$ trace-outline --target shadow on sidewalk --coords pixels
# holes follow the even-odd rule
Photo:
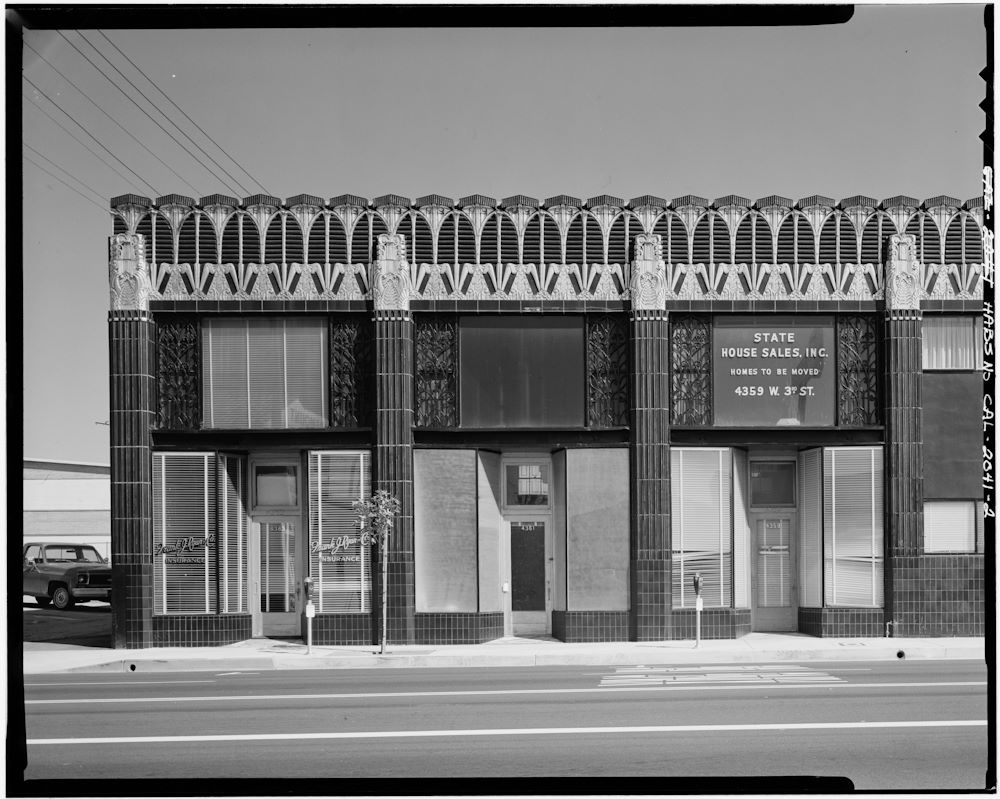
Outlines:
[[[76,605],[69,609],[60,611],[51,607],[42,607],[27,598],[22,603],[23,640],[26,650],[34,643],[45,644],[48,649],[55,645],[78,646],[110,649],[112,645],[111,630],[111,608],[109,603],[96,601]]]

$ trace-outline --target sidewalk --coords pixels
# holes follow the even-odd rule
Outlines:
[[[309,654],[305,643],[295,640],[255,639],[219,647],[180,647],[123,650],[45,643],[24,643],[24,674],[72,672],[153,672],[209,670],[246,671],[313,669],[410,668],[506,666],[604,665],[656,665],[720,663],[757,663],[799,661],[862,661],[959,659],[984,661],[985,645],[984,638],[819,638],[798,634],[751,633],[737,640],[704,640],[696,649],[693,641],[590,643],[568,644],[548,638],[507,638],[476,645],[391,645],[383,656],[372,646],[314,646]]]

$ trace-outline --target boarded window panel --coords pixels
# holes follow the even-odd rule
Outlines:
[[[820,448],[799,453],[799,513],[800,537],[799,570],[801,604],[806,607],[821,607],[822,599],[822,535],[823,529],[822,484],[821,480],[822,462]]]
[[[414,577],[417,612],[476,612],[478,608],[477,475],[476,454],[474,450],[416,450],[414,454]]]
[[[627,449],[574,449],[566,451],[566,609],[570,611],[607,610],[627,610],[629,606],[628,536],[629,524],[629,463]]]
[[[706,606],[730,607],[732,597],[731,570],[732,533],[731,482],[731,453],[729,449],[701,448],[671,448],[672,554],[672,586],[674,607],[694,607],[695,601],[691,578],[699,571],[703,579],[703,598]]]
[[[828,606],[882,607],[883,537],[882,506],[882,447],[824,448],[824,573],[825,601]]]
[[[479,585],[479,612],[496,612],[502,610],[500,542],[501,456],[497,453],[479,451],[477,461],[477,474]]]
[[[214,453],[155,453],[153,460],[153,530],[154,614],[203,614],[216,612],[217,569],[215,525],[216,521],[216,459]]]
[[[977,551],[977,525],[976,502],[972,500],[966,501],[944,501],[924,502],[924,552],[929,553],[943,552],[954,553],[972,553]]]
[[[371,549],[361,542],[352,503],[370,496],[370,454],[366,452],[330,451],[309,452],[309,571],[315,582],[314,595],[318,613],[368,613],[371,608]]]

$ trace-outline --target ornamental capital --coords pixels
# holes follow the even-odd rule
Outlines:
[[[111,237],[109,241],[109,265],[110,301],[112,310],[148,310],[151,287],[145,256],[145,242],[143,234],[131,234],[121,233]]]
[[[662,258],[662,240],[659,234],[638,234],[635,239],[635,250],[629,289],[633,310],[649,310],[662,311],[665,306],[667,288],[665,263]]]
[[[908,234],[895,234],[890,237],[886,262],[886,271],[885,294],[887,310],[920,310],[921,286],[920,264],[917,260],[915,236]]]
[[[409,265],[406,260],[406,248],[405,237],[401,234],[380,234],[377,243],[377,257],[373,269],[372,292],[375,311],[408,311],[412,292]]]

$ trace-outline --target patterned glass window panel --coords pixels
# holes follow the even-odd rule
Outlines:
[[[217,469],[215,453],[154,453],[153,460],[153,568],[155,614],[204,614],[216,612],[217,582],[218,575],[217,560],[218,539],[216,533],[217,491],[216,481]]]
[[[822,468],[822,452],[819,448],[800,452],[798,473],[799,481],[799,534],[800,548],[799,557],[800,597],[802,606],[817,608],[822,606],[822,545],[823,535]]]
[[[435,428],[454,427],[458,425],[457,365],[458,355],[458,327],[456,317],[434,317],[422,318],[418,316],[414,325],[415,372],[414,388],[415,394],[415,423],[416,427]]]
[[[612,315],[588,315],[586,320],[587,334],[587,424],[592,427],[622,427],[628,425],[629,400],[629,341],[627,323],[623,317]]]
[[[937,315],[926,315],[923,319],[922,349],[923,370],[943,370],[970,371],[983,368],[982,317]]]
[[[702,596],[706,607],[730,607],[732,603],[732,549],[731,450],[727,448],[675,448],[671,449],[672,583],[673,608],[695,607],[693,580],[695,573],[700,572],[703,580]]]
[[[850,218],[845,214],[839,214],[839,248],[838,259],[840,263],[858,263],[858,246],[856,230]]]
[[[203,383],[203,425],[216,429],[252,429],[319,428],[326,426],[326,330],[323,320],[307,319],[240,319],[218,318],[203,321],[202,379]]]
[[[711,255],[710,246],[710,225],[711,216],[707,214],[700,218],[695,227],[693,238],[692,257],[694,263],[706,263],[710,262]]]
[[[240,241],[239,230],[240,218],[240,214],[234,214],[227,220],[223,231],[221,257],[221,263],[225,264],[227,263],[235,265],[242,262],[240,251]]]
[[[280,522],[265,522],[260,524],[260,582],[261,586],[260,601],[260,611],[273,613],[292,612],[296,610],[295,601],[296,586],[295,575],[296,531],[294,523]]]
[[[196,214],[190,214],[182,221],[178,238],[178,263],[186,263],[193,264],[198,262],[196,247]]]
[[[249,519],[246,513],[246,481],[247,469],[245,457],[223,454],[219,458],[219,556],[224,568],[220,579],[219,594],[222,613],[244,613],[248,611],[248,541]]]
[[[837,222],[838,216],[835,214],[827,218],[823,225],[820,235],[819,254],[819,262],[824,263],[836,263],[837,259]]]
[[[635,235],[631,229],[626,235],[626,216],[623,214],[614,221],[609,232],[607,262],[614,264],[623,264],[627,263],[628,237]],[[588,257],[591,262],[598,260],[592,253],[588,238]],[[633,225],[636,232],[641,231],[641,224],[634,220]]]
[[[788,607],[791,603],[790,534],[790,523],[788,519],[770,518],[757,519],[756,543],[757,571],[757,589],[756,606],[761,607]]]
[[[824,514],[824,581],[825,605],[830,606],[880,607],[883,603],[883,457],[881,447],[842,447],[824,449],[823,490]]]
[[[373,353],[371,324],[367,319],[336,317],[331,320],[329,329],[330,351],[329,365],[331,418],[332,426],[342,428],[362,427],[371,425],[370,413],[372,405]]]
[[[680,426],[706,426],[711,424],[712,396],[711,325],[705,317],[686,316],[671,318],[671,423]]]
[[[753,246],[753,228],[755,217],[753,214],[749,214],[740,221],[737,231],[735,246],[735,263],[750,263],[754,261]]]
[[[370,494],[370,454],[366,452],[351,452],[315,451],[309,453],[309,571],[315,582],[314,595],[318,613],[365,613],[371,610],[371,548],[361,544],[352,503],[359,499],[367,499]]]
[[[157,381],[159,426],[163,429],[196,430],[201,424],[199,389],[201,344],[199,322],[192,318],[168,318],[157,325]]]
[[[839,410],[839,425],[847,427],[860,427],[878,425],[880,420],[878,349],[877,325],[873,316],[840,316],[838,320],[838,348],[839,384],[838,388]]]
[[[760,214],[755,214],[755,220],[754,259],[756,263],[775,263],[775,253],[772,232],[765,217]]]
[[[982,550],[977,548],[977,503],[973,500],[961,501],[929,501],[924,503],[924,552],[929,553],[973,553]]]

